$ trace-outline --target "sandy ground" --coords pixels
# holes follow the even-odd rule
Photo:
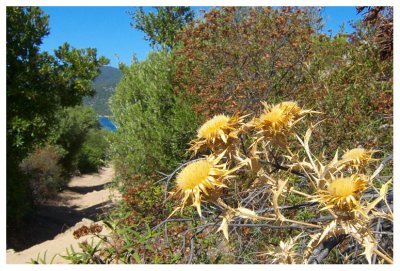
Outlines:
[[[72,246],[75,251],[80,251],[78,243],[86,240],[90,243],[92,237],[87,236],[76,239],[72,236],[74,231],[84,225],[89,226],[96,221],[98,215],[102,213],[114,203],[120,197],[116,191],[112,191],[104,187],[107,183],[111,182],[114,176],[114,171],[112,167],[107,167],[100,170],[98,174],[84,175],[73,178],[68,185],[68,188],[59,194],[59,198],[55,201],[49,202],[38,210],[38,217],[37,222],[32,229],[32,239],[28,248],[17,252],[13,249],[8,249],[6,259],[7,264],[17,264],[30,263],[31,259],[37,259],[39,254],[42,259],[46,251],[46,261],[49,262],[55,256],[53,263],[69,263],[59,255],[66,255],[66,249]],[[107,230],[104,226],[101,234],[107,234]],[[102,225],[101,221],[95,222]],[[98,238],[93,241],[98,242]]]

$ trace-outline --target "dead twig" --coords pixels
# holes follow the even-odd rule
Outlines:
[[[311,264],[320,264],[328,255],[331,250],[343,241],[344,241],[347,235],[343,234],[338,235],[340,236],[334,236],[327,239],[318,246],[313,252],[309,259],[308,263]]]

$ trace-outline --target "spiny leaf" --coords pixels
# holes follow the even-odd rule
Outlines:
[[[334,220],[330,222],[324,230],[321,235],[318,241],[317,245],[321,243],[329,233],[333,231],[334,228],[336,228],[337,221],[335,220]]]
[[[227,241],[228,239],[229,241],[228,230],[228,225],[231,220],[232,219],[234,215],[232,211],[228,210],[222,217],[222,222],[220,226],[217,231],[217,232],[222,231]]]
[[[277,190],[272,190],[273,196],[273,206],[275,213],[277,216],[278,220],[283,221],[285,221],[285,218],[281,213],[279,209],[279,205],[278,201],[279,197],[283,191],[283,190],[286,185],[288,181],[288,179],[284,181],[278,180],[278,186]]]
[[[241,207],[234,209],[236,210],[236,214],[235,215],[245,219],[249,219],[256,220],[259,218],[257,214],[253,211],[249,209]]]

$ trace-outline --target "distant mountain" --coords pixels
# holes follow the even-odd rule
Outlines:
[[[86,97],[83,99],[83,103],[94,108],[96,112],[100,115],[110,115],[111,113],[109,109],[108,102],[109,98],[114,94],[115,88],[118,83],[122,77],[122,73],[119,69],[112,67],[108,66],[104,66],[100,68],[101,72],[99,76],[94,79],[93,83],[93,87],[96,91],[96,94],[92,97]]]

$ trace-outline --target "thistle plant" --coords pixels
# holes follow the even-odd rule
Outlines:
[[[180,203],[171,214],[170,217],[191,205],[195,207],[202,221],[215,223],[205,223],[206,227],[220,225],[215,231],[222,232],[224,237],[229,241],[230,229],[242,223],[251,222],[253,227],[294,228],[301,232],[289,237],[286,241],[282,240],[273,248],[261,254],[269,258],[269,263],[309,263],[314,261],[316,252],[326,243],[336,239],[337,245],[341,242],[339,236],[347,236],[363,249],[353,257],[364,257],[368,263],[393,263],[391,252],[380,246],[372,227],[383,221],[391,226],[393,222],[392,207],[386,199],[393,181],[382,182],[373,182],[378,173],[370,174],[378,159],[373,157],[378,150],[369,150],[359,147],[346,151],[339,157],[339,148],[334,154],[314,153],[309,146],[313,130],[318,129],[318,123],[314,124],[309,121],[309,117],[320,112],[301,108],[297,102],[288,101],[273,105],[262,101],[263,110],[260,115],[251,117],[239,112],[232,116],[218,115],[207,121],[199,128],[197,138],[192,141],[189,150],[195,157],[201,149],[203,154],[208,151],[208,155],[203,158],[188,162],[182,170],[176,171],[175,188],[170,197],[177,199]],[[313,219],[299,220],[285,210],[306,207],[313,209]],[[299,204],[292,206],[284,206],[284,202],[293,195],[300,200]],[[304,135],[298,133],[300,125],[307,125],[308,129]],[[202,210],[202,206],[206,208],[206,215]],[[379,183],[380,188],[375,186]],[[174,176],[170,175],[169,180]]]
[[[232,116],[228,116],[221,114],[223,115],[217,115],[203,124],[198,130],[197,138],[191,141],[191,147],[188,149],[195,154],[199,151],[207,148],[211,149],[214,154],[218,155],[224,151],[231,159],[237,151],[236,146],[239,139],[239,135],[243,132],[244,125],[243,121],[246,116],[240,116],[240,114],[235,114]]]

